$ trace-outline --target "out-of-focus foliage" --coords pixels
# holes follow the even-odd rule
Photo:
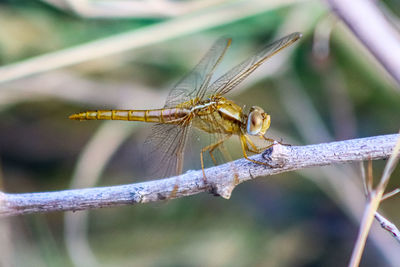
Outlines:
[[[221,36],[232,36],[234,43],[221,67],[227,69],[253,53],[258,48],[288,32],[284,29],[289,25],[304,25],[304,21],[312,20],[310,28],[293,28],[304,33],[304,38],[282,54],[290,55],[282,69],[263,78],[263,72],[278,62],[274,59],[258,72],[248,85],[231,97],[243,106],[260,105],[272,115],[271,137],[287,140],[294,144],[305,144],[313,142],[301,130],[302,125],[317,125],[328,129],[329,139],[317,130],[314,134],[324,141],[330,141],[398,132],[400,121],[400,98],[398,89],[384,72],[370,60],[348,31],[333,21],[329,55],[318,59],[312,52],[315,28],[326,19],[328,10],[323,6],[304,3],[272,10],[202,32],[198,32],[151,46],[62,69],[57,71],[98,85],[98,92],[85,94],[85,99],[76,101],[49,93],[22,93],[33,84],[27,80],[0,84],[0,152],[2,189],[7,192],[28,192],[65,189],[69,187],[73,172],[83,148],[103,122],[78,123],[67,119],[69,114],[86,109],[100,109],[117,107],[116,102],[95,101],[105,88],[118,90],[130,84],[161,94],[194,66],[215,39]],[[347,210],[335,196],[324,191],[325,171],[315,170],[320,180],[306,179],[307,173],[292,173],[260,179],[240,185],[229,201],[206,194],[162,203],[89,211],[87,239],[102,266],[340,266],[347,264],[358,226],[350,217]],[[24,1],[6,1],[0,3],[0,62],[2,66],[31,57],[82,44],[90,41],[161,22],[160,18],[134,19],[87,19],[57,9],[40,2]],[[65,245],[63,213],[24,216],[1,221],[0,230],[9,242],[0,242],[0,256],[5,264],[20,266],[69,266],[73,264],[68,255]],[[98,185],[131,183],[145,179],[150,163],[143,164],[142,144],[151,127],[138,122],[130,138],[121,146],[106,166]],[[367,246],[362,266],[384,266],[386,261],[372,241]],[[384,202],[383,207],[394,223],[399,222],[398,203],[396,198]],[[50,82],[44,78],[41,82],[44,91],[48,92],[61,86],[68,92],[68,86]],[[162,105],[158,99],[156,105],[149,96],[140,103],[141,94],[136,101],[144,106],[130,106],[138,109]],[[234,139],[228,142],[229,149],[235,158],[241,157],[238,141]],[[199,168],[198,150],[194,150],[193,160],[186,161],[187,168]],[[295,111],[288,109],[288,102],[295,92],[303,97],[295,100]],[[374,162],[376,180],[380,175],[384,162]],[[399,170],[393,174],[391,188],[399,184]],[[387,7],[396,14],[397,1],[387,1]],[[360,177],[348,177],[359,183],[361,189]],[[346,166],[358,172],[358,165]],[[312,116],[303,108],[312,108]],[[204,145],[208,138],[202,138],[200,145]],[[71,82],[71,87],[78,85],[85,84]],[[313,12],[323,15],[313,18]],[[50,77],[46,74],[32,78]],[[113,122],[117,128],[122,122]],[[125,98],[120,103],[130,103]],[[389,235],[382,230],[380,235]]]

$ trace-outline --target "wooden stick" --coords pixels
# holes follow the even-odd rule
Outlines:
[[[229,163],[206,169],[207,184],[205,184],[201,170],[187,172],[179,176],[146,182],[115,186],[58,191],[50,192],[11,194],[0,192],[0,216],[10,216],[22,214],[58,211],[74,211],[105,207],[161,201],[170,198],[174,191],[174,198],[193,195],[202,192],[209,192],[229,199],[234,188],[239,184],[257,177],[277,174],[315,166],[320,166],[373,159],[384,159],[390,156],[399,134],[392,134],[365,138],[303,146],[286,146],[277,144],[262,154],[254,155],[252,159],[260,161],[267,161],[273,168],[262,165],[255,164],[244,159],[240,159]],[[234,167],[234,173],[232,169],[232,163]],[[174,186],[178,186],[176,192]]]

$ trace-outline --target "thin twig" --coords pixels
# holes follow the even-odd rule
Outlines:
[[[340,17],[359,39],[377,59],[384,67],[387,71],[397,82],[400,86],[400,38],[398,33],[392,25],[387,21],[374,2],[375,1],[359,0],[354,0],[350,1],[344,0],[328,0],[334,12]]]
[[[390,157],[386,165],[380,181],[376,189],[370,192],[368,201],[365,208],[364,213],[362,217],[361,224],[358,235],[357,239],[350,261],[349,266],[354,267],[359,266],[360,261],[371,226],[376,213],[383,196],[386,186],[394,169],[397,164],[400,147],[400,139],[398,136],[397,141],[393,149],[393,153]]]
[[[372,192],[373,188],[373,173],[372,162],[370,158],[368,161],[368,169],[367,180],[368,178],[367,183],[367,189],[369,194],[368,195]]]
[[[397,227],[382,215],[378,212],[375,213],[375,218],[380,224],[383,229],[387,231],[399,242],[400,242],[400,233]],[[364,190],[365,195],[368,199],[370,195],[372,188],[368,188],[367,183],[367,179],[363,162],[360,162],[361,174]],[[395,195],[400,192],[399,188],[396,189],[384,195],[383,196],[381,201],[382,201],[391,197]],[[368,179],[372,181],[372,164],[369,160],[368,165],[369,170]]]
[[[278,90],[281,94],[281,104],[286,110],[293,124],[301,134],[301,138],[307,143],[315,143],[333,139],[330,134],[324,122],[318,114],[309,96],[303,92],[307,90],[300,90],[299,85],[302,82],[297,82],[298,78],[294,75],[287,75],[279,81],[283,83]],[[359,217],[356,215],[361,213],[364,207],[363,194],[360,189],[359,185],[355,183],[355,179],[359,177],[350,166],[331,166],[328,168],[322,168],[315,170],[307,170],[306,177],[314,182],[332,198],[338,205],[355,223],[359,223]],[[399,257],[393,256],[395,248],[386,246],[387,242],[390,237],[386,235],[383,235],[374,228],[371,234],[371,239],[389,264],[393,266],[399,266]]]
[[[228,199],[236,185],[233,181],[240,183],[252,179],[249,173],[254,177],[273,175],[314,166],[320,166],[372,159],[382,159],[390,156],[395,143],[400,134],[387,135],[305,146],[285,146],[278,144],[268,151],[272,152],[266,157],[260,154],[252,156],[254,160],[263,161],[269,157],[269,163],[277,167],[272,168],[252,163],[244,159],[240,159],[229,163],[206,169],[207,183],[204,182],[202,171],[191,171],[179,176],[141,183],[117,186],[48,192],[38,193],[10,194],[0,193],[0,215],[7,216],[22,214],[54,211],[81,210],[113,206],[153,202],[169,198],[175,191],[174,198],[192,195],[202,192],[211,192]],[[232,164],[234,164],[236,172],[232,172]],[[173,189],[178,185],[178,190]]]
[[[369,189],[367,185],[366,179],[366,175],[365,171],[364,162],[360,162],[361,177],[364,191],[365,196],[368,197],[369,193],[370,193]]]
[[[380,223],[381,227],[391,233],[394,238],[400,243],[400,232],[398,228],[396,226],[383,216],[380,213],[376,212],[375,215],[376,220]]]
[[[400,192],[400,189],[398,188],[397,188],[392,191],[383,195],[382,199],[383,200],[381,201],[386,200],[392,197]]]

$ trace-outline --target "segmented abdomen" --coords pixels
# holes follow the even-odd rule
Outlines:
[[[190,110],[182,108],[170,108],[168,109],[139,110],[106,110],[88,111],[75,114],[69,116],[69,119],[76,120],[115,120],[134,121],[138,121],[160,123],[172,123],[179,122],[181,118],[182,118],[189,114]]]

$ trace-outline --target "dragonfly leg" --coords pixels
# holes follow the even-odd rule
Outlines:
[[[237,169],[235,165],[232,161],[232,158],[229,153],[226,149],[224,145],[225,144],[221,144],[218,148],[223,156],[225,161],[230,163],[232,169],[233,175],[233,182],[234,186],[238,185],[239,183],[239,175]]]
[[[246,159],[254,163],[263,165],[270,166],[268,163],[254,160],[249,158],[247,155],[246,151],[258,153],[259,149],[256,148],[256,147],[246,135],[242,134],[240,136],[240,140],[243,154],[245,158]],[[247,142],[249,140],[250,140],[250,144],[252,147],[252,149],[249,148]]]
[[[275,141],[274,139],[268,138],[264,136],[260,136],[260,138],[261,138],[272,143],[276,142]]]
[[[273,144],[268,145],[267,147],[257,148],[248,136],[244,135],[245,138],[247,143],[248,144],[252,147],[250,148],[251,147],[247,147],[247,150],[253,153],[260,153],[269,148],[273,146]],[[267,138],[267,139],[272,140],[272,144],[274,140],[272,139]]]
[[[214,144],[210,146],[213,146],[209,149],[208,150],[211,158],[212,158],[214,165],[217,165],[217,163],[213,154],[213,151],[218,148],[224,156],[225,157],[227,156],[227,152],[222,145],[224,141],[228,139],[231,135],[230,135],[223,138]],[[229,161],[231,161],[230,159]]]
[[[213,162],[216,167],[217,163],[216,160],[212,152],[213,152],[214,149],[210,149],[209,152],[210,156],[213,161]]]
[[[267,141],[274,143],[276,140],[269,138],[268,138],[264,136],[261,136],[259,137]],[[277,141],[279,144],[287,146],[291,146],[291,144],[283,143],[283,142],[282,138],[281,141]],[[267,148],[271,147],[272,146],[268,146]]]
[[[209,151],[209,153],[215,165],[217,165],[217,163],[214,156],[213,156],[212,152],[219,146],[228,138],[231,136],[226,136],[215,143],[202,148],[200,155],[202,171],[203,173],[204,182],[206,183],[206,177],[204,167],[204,161],[203,154],[205,151]]]
[[[227,162],[231,162],[232,160],[232,158],[229,153],[226,149],[224,145],[225,144],[219,144],[221,145],[217,147],[221,153],[226,163]]]

